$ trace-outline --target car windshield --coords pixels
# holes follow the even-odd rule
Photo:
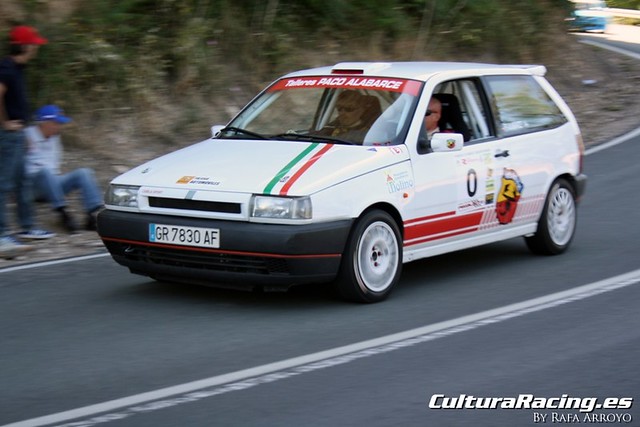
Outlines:
[[[220,132],[219,138],[230,138],[279,140],[328,141],[338,143],[364,145],[394,145],[402,143],[415,109],[422,82],[396,78],[341,76],[306,76],[278,80],[256,98]]]

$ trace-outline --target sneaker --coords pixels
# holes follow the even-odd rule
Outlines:
[[[99,211],[103,208],[103,205],[99,205],[87,213],[87,221],[85,226],[86,230],[95,231],[97,231],[97,215]]]
[[[17,235],[18,238],[26,240],[43,240],[51,238],[57,235],[56,234],[45,230],[35,229],[29,229],[31,230],[26,230],[19,233]]]
[[[63,208],[60,208],[59,211],[60,215],[60,219],[63,226],[68,232],[73,233],[78,231],[78,227],[75,222],[72,216],[67,213]]]
[[[33,246],[20,243],[10,236],[0,237],[0,257],[8,260],[12,259],[21,254],[29,251],[33,249]]]
[[[87,215],[87,219],[85,227],[86,230],[92,231],[96,231],[97,229],[97,219],[95,214],[89,214]]]

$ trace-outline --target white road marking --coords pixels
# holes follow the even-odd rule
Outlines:
[[[127,418],[137,414],[151,412],[235,391],[243,390],[264,384],[374,356],[475,329],[588,298],[640,283],[640,269],[628,273],[571,289],[486,311],[344,346],[212,377],[83,407],[49,415],[8,424],[1,427],[35,427],[57,424],[61,427],[87,427]]]
[[[596,153],[628,141],[636,137],[640,136],[640,128],[636,128],[635,130],[628,132],[628,133],[607,142],[590,148],[585,151],[585,155],[590,155]]]
[[[607,44],[591,40],[580,39],[580,43],[591,45],[600,48],[604,49],[624,55],[631,57],[635,59],[640,60],[640,54],[634,52],[629,50],[613,46],[607,45]]]
[[[62,259],[47,261],[21,265],[0,269],[0,274],[16,271],[35,268],[44,267],[61,264],[80,261],[97,258],[109,256],[109,253],[100,253],[98,254],[86,255]]]

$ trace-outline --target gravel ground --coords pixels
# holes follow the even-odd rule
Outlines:
[[[640,60],[579,43],[576,47],[553,63],[547,64],[548,72],[547,77],[569,105],[576,116],[581,127],[584,141],[587,146],[597,145],[640,127]],[[33,251],[12,260],[0,260],[0,269],[32,263],[84,255],[107,253],[96,232],[85,231],[72,235],[65,233],[58,224],[57,218],[45,204],[36,204],[38,227],[56,232],[57,236],[48,240],[37,242]],[[161,154],[159,150],[133,143],[129,147],[117,150],[122,154],[112,153],[108,160],[94,153],[66,150],[66,167],[70,169],[82,166],[93,167],[100,182],[104,186],[115,176],[128,168]],[[640,27],[613,26],[608,33],[599,37],[615,39],[628,38],[640,44]],[[78,198],[70,198],[71,212],[75,214],[79,222],[83,218]],[[9,205],[8,214],[12,215],[16,208]]]

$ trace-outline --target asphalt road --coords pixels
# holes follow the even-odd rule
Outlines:
[[[599,33],[588,33],[582,32],[574,34],[582,40],[596,45],[600,47],[609,47],[621,53],[640,59],[640,26],[612,24],[608,26],[607,32],[603,34]]]
[[[571,251],[556,257],[533,257],[520,239],[407,264],[399,287],[388,301],[374,305],[348,305],[329,296],[322,286],[300,288],[288,293],[256,294],[157,283],[129,273],[105,256],[19,269],[0,270],[0,425],[139,426],[522,426],[579,421],[584,424],[598,416],[627,425],[640,425],[640,402],[610,410],[550,409],[438,409],[438,395],[513,398],[582,398],[583,406],[596,397],[601,404],[605,398],[640,398],[640,274],[639,177],[640,136],[630,141],[587,156],[584,166],[590,178],[585,199],[580,206],[578,232]]]
[[[558,257],[531,256],[520,239],[407,264],[401,283],[389,301],[374,305],[352,305],[333,299],[320,286],[300,288],[288,293],[256,294],[158,283],[129,273],[106,257],[0,273],[0,425],[25,421],[16,425],[205,426],[460,426],[531,425],[535,414],[574,414],[583,418],[583,412],[524,409],[446,410],[428,407],[432,395],[516,398],[524,393],[539,397],[640,398],[640,272],[638,211],[640,137],[586,157],[585,168],[590,177],[587,194],[580,207],[578,232],[571,250]],[[604,280],[633,271],[627,280],[615,279],[592,290],[547,298],[546,304],[504,307]],[[631,425],[640,425],[640,402],[633,406],[609,413],[632,417]],[[341,347],[407,331],[407,335],[345,348]],[[476,318],[463,317],[495,309]],[[100,407],[92,405],[118,400]],[[58,413],[55,418],[37,418]]]

